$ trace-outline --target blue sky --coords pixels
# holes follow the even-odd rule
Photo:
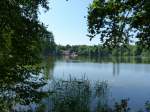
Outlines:
[[[48,12],[44,13],[44,11],[40,9],[40,13],[39,18],[45,25],[48,25],[48,30],[53,32],[53,33],[55,37],[55,42],[58,44],[64,45],[68,44],[75,45],[80,45],[84,44],[89,45],[98,44],[100,39],[96,38],[91,41],[89,41],[89,38],[85,35],[88,33],[87,30],[87,22],[86,18],[83,17],[86,16],[87,16],[87,8],[92,1],[93,0],[69,0],[67,3],[66,0],[49,0],[49,3],[50,9]]]

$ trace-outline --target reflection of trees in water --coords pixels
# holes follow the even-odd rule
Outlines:
[[[119,63],[113,63],[113,76],[118,76],[120,71],[120,68],[119,65],[120,67]]]
[[[48,79],[52,79],[53,77],[53,73],[55,60],[55,57],[49,57],[51,56],[47,57],[44,61],[44,74],[47,80]]]
[[[41,80],[37,78],[37,76],[31,75],[29,76],[28,74],[28,78],[24,79],[23,77],[25,77],[25,74],[22,74],[22,78],[14,80],[12,79],[16,79],[15,78],[12,73],[11,75],[13,76],[5,76],[8,78],[5,80],[1,79],[0,90],[0,107],[2,112],[13,111],[23,111],[22,109],[26,106],[25,110],[26,109],[31,109],[32,103],[36,103],[40,102],[43,97],[46,96],[46,92],[38,91],[38,89],[44,85],[46,85],[45,84],[44,80]],[[22,70],[21,74],[23,72]],[[5,81],[8,80],[10,81]],[[17,105],[19,106],[16,106]]]
[[[113,67],[113,76],[118,76],[120,71],[120,63],[122,59],[121,59],[117,57],[113,58],[112,57]]]
[[[106,56],[108,57],[102,56],[97,56],[99,57],[93,56],[90,57],[86,56],[77,56],[79,57],[75,57],[74,60],[86,61],[89,62],[104,63],[110,62],[117,63],[150,63],[150,58],[148,57],[142,57],[128,56],[117,56],[119,57],[113,56]]]
[[[13,57],[4,57],[0,59],[0,82],[0,106],[1,112],[8,112],[13,111],[17,112],[17,110],[19,111],[28,110],[32,109],[32,105],[33,103],[36,104],[41,101],[42,98],[46,96],[47,93],[45,92],[39,91],[39,87],[40,88],[46,84],[46,82],[41,77],[41,80],[38,76],[40,72],[41,68],[37,63],[40,63],[37,61],[36,63],[32,63],[28,61],[25,61],[25,59],[20,57],[16,58],[15,56]]]
[[[40,91],[40,87],[41,88],[46,84],[43,78],[39,79],[38,74],[39,74],[41,70],[40,66],[36,64],[31,65],[24,64],[20,62],[22,61],[15,61],[18,60],[22,60],[20,59],[9,59],[7,56],[4,60],[4,58],[0,60],[0,69],[1,67],[0,74],[0,108],[2,112],[16,111],[17,112],[17,110],[20,112],[24,110],[30,111],[43,112],[49,109],[55,112],[109,112],[120,112],[119,109],[122,109],[127,108],[125,100],[119,103],[114,106],[114,109],[111,109],[107,103],[108,99],[108,87],[107,82],[97,82],[97,83],[93,85],[87,80],[83,80],[71,79],[66,81],[62,80],[58,81],[54,81],[51,86],[52,86],[52,90],[49,94],[49,97],[47,98],[48,102],[43,103],[39,102],[45,97],[48,95],[47,92]],[[45,71],[47,74],[46,78],[50,78],[49,76],[53,71],[54,63],[54,59],[52,58],[48,58],[46,62],[46,66]],[[119,70],[119,66],[118,63],[114,63],[115,74]],[[149,103],[147,103],[147,107],[145,108],[150,108]],[[36,106],[34,110],[34,105],[38,106],[37,107]],[[113,110],[118,109],[118,111]]]

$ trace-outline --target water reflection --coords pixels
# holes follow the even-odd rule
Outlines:
[[[45,82],[39,79],[35,76],[30,76],[32,77],[27,76],[29,77],[24,80],[19,80],[19,79],[15,82],[11,83],[7,81],[8,82],[5,82],[1,83],[0,92],[0,107],[2,112],[6,112],[13,111],[17,112],[24,111],[28,111],[33,109],[31,105],[35,104],[40,102],[43,97],[46,97],[46,92],[38,91],[38,88],[43,87],[41,86],[45,85]],[[15,78],[13,77],[9,77],[7,76],[8,79]]]
[[[120,67],[119,63],[113,63],[113,74],[114,78],[115,76],[119,76]]]
[[[115,76],[119,76],[120,72],[121,72],[120,69],[121,71],[120,67],[121,65],[119,64],[149,64],[150,62],[150,58],[146,57],[72,57],[66,56],[68,57],[60,57],[55,60],[55,63],[60,62],[75,63],[80,63],[78,64],[84,63],[82,64],[86,63],[90,63],[88,64],[95,63],[106,64],[110,64],[111,62],[112,66],[112,75]],[[107,71],[107,67],[106,65],[106,69]],[[83,72],[82,76],[84,74]],[[108,68],[110,68],[109,66]]]
[[[150,74],[150,58],[144,58],[126,57],[117,57],[119,58],[109,57],[108,58],[104,57],[99,58],[97,57],[90,57],[92,58],[87,57],[83,57],[67,58],[59,57],[59,58],[55,60],[54,68],[53,73],[54,77],[52,78],[57,79],[57,78],[61,79],[66,80],[69,76],[70,75],[77,78],[81,78],[84,74],[90,81],[94,81],[98,80],[100,81],[107,80],[109,84],[111,87],[110,91],[112,95],[110,96],[113,97],[108,100],[111,101],[114,99],[118,102],[122,99],[126,98],[130,98],[131,99],[130,104],[131,107],[135,109],[138,108],[143,108],[145,101],[149,99],[150,87],[149,83],[150,77],[149,72]]]
[[[44,62],[43,60],[44,70],[43,68],[44,75],[46,79],[53,79],[53,72],[55,64],[56,58],[54,57],[48,57],[46,58],[45,58]]]
[[[129,111],[127,103],[128,101],[124,99],[119,103],[112,102],[113,108],[109,104],[109,99],[110,91],[113,87],[113,94],[116,98],[120,97],[121,100],[123,95],[125,99],[128,94],[130,97],[130,92],[134,91],[131,96],[131,100],[135,100],[135,105],[137,105],[139,97],[145,102],[149,97],[150,90],[148,90],[149,86],[149,80],[150,78],[148,74],[150,69],[149,64],[149,58],[135,60],[131,58],[97,58],[99,57],[91,58],[80,57],[72,58],[67,58],[67,60],[61,57],[57,58],[49,57],[43,61],[42,66],[44,66],[43,70],[41,75],[41,68],[37,65],[27,66],[20,64],[16,64],[16,60],[12,61],[8,60],[4,62],[5,61],[0,60],[0,78],[0,108],[2,112],[19,112],[23,111],[38,112],[50,112],[48,111],[57,112],[117,112],[121,112],[120,109],[125,109],[125,112]],[[62,75],[64,71],[66,75],[65,79],[67,78],[68,74],[75,74],[77,78],[67,80],[64,80]],[[80,80],[76,79],[84,75],[80,73],[85,69],[86,75],[89,80],[85,79]],[[46,86],[51,86],[44,92],[42,88]],[[147,63],[145,64],[138,64],[135,66],[129,63]],[[134,92],[142,92],[140,97]],[[100,82],[92,83],[90,82],[94,80],[98,80]],[[149,108],[149,103],[147,103],[147,108]],[[57,80],[57,78],[61,78],[61,80]],[[128,63],[125,65],[121,63]],[[107,82],[103,80],[106,78]],[[50,81],[51,83],[46,84]],[[127,71],[129,69],[132,71]],[[136,76],[133,74],[136,73]]]
[[[99,63],[97,62],[102,63],[110,63],[108,62],[117,63],[145,63],[149,64],[150,62],[150,58],[148,57],[131,57],[133,56],[127,57],[112,57],[114,56],[110,57],[91,57],[80,56],[76,57],[68,57],[67,60],[77,60],[83,62],[94,62]],[[58,58],[61,60],[65,60],[65,57],[61,57],[63,58]]]
[[[44,112],[149,112],[150,107],[150,103],[148,102],[145,103],[145,109],[139,110],[136,111],[129,107],[129,99],[123,99],[117,102],[113,102],[112,105],[109,105],[108,102],[109,92],[109,88],[110,88],[107,81],[98,82],[100,81],[98,81],[94,83],[91,83],[89,80],[85,79],[78,79],[69,77],[71,78],[67,80],[53,80],[50,86],[51,91],[50,92],[49,96],[40,104],[41,106],[39,109],[43,111]],[[35,110],[38,111],[40,110]]]
[[[20,57],[16,58],[14,54],[14,57],[1,57],[0,60],[0,111],[3,112],[12,112],[31,111],[35,109],[34,105],[38,104],[41,100],[42,99],[47,96],[47,92],[40,91],[39,89],[43,87],[46,83],[44,79],[39,77],[39,74],[41,70],[41,67],[37,64],[28,60],[29,61],[24,61],[26,60],[22,57]]]

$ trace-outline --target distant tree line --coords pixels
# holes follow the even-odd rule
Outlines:
[[[126,49],[124,46],[112,49],[111,49],[108,47],[104,47],[101,45],[91,45],[93,46],[87,45],[68,45],[64,46],[62,45],[58,45],[57,44],[55,53],[58,55],[64,54],[62,53],[65,51],[69,51],[70,53],[74,53],[74,51],[77,55],[82,56],[150,56],[150,51],[146,49],[141,49],[143,50],[139,49],[140,48],[136,45],[128,45],[128,46]]]

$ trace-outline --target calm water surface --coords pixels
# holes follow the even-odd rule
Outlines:
[[[84,77],[91,81],[93,83],[99,80],[100,81],[107,81],[109,86],[109,103],[111,104],[116,101],[119,101],[120,99],[129,98],[129,106],[133,108],[139,109],[143,107],[144,103],[148,100],[150,100],[150,59],[148,58],[144,58],[142,59],[138,58],[136,59],[132,57],[118,58],[93,58],[83,57],[71,58],[67,57],[55,58],[49,57],[47,61],[45,62],[48,64],[47,71],[47,75],[50,80],[53,79],[67,79],[71,76],[72,77],[79,78],[79,79]]]

